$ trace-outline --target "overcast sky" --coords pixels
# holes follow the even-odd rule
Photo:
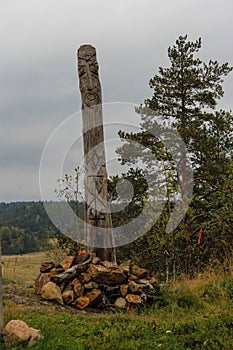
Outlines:
[[[232,42],[233,24],[233,0],[116,0],[91,0],[87,1],[71,0],[0,0],[0,31],[1,41],[0,73],[1,81],[0,107],[1,119],[0,138],[1,142],[0,159],[1,168],[0,201],[40,200],[39,181],[39,166],[44,147],[49,137],[62,121],[80,110],[80,97],[78,87],[76,63],[76,51],[81,44],[90,43],[96,47],[99,61],[104,103],[125,102],[139,104],[152,93],[148,86],[148,81],[157,71],[158,67],[168,65],[167,48],[174,44],[179,35],[188,34],[188,39],[193,40],[202,37],[203,46],[199,55],[205,60],[216,59],[221,63],[228,61],[233,66],[233,46]],[[220,105],[223,109],[231,110],[233,103],[233,73],[226,78],[224,85],[225,93]],[[81,132],[81,126],[79,126],[78,137]]]

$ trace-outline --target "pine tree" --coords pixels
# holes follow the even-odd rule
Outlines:
[[[146,99],[144,104],[139,106],[136,111],[141,114],[142,124],[141,122],[142,132],[135,134],[127,134],[122,131],[118,133],[126,142],[118,151],[124,161],[130,163],[140,156],[149,173],[152,169],[151,162],[147,160],[146,153],[135,157],[126,140],[133,140],[141,143],[152,151],[159,161],[164,163],[168,169],[169,176],[166,185],[171,190],[167,192],[168,208],[172,209],[172,204],[177,187],[177,180],[169,153],[161,143],[149,130],[160,121],[177,129],[186,146],[186,150],[181,150],[180,164],[181,174],[181,180],[180,185],[183,198],[187,192],[187,177],[186,171],[188,161],[191,161],[194,173],[194,186],[193,199],[189,209],[183,221],[172,235],[166,240],[171,242],[169,247],[173,258],[173,266],[177,248],[180,252],[180,265],[186,266],[186,272],[190,272],[191,266],[195,265],[194,259],[196,252],[196,236],[201,225],[208,227],[209,216],[209,209],[213,212],[216,208],[215,203],[220,200],[220,196],[216,197],[220,193],[229,164],[232,158],[232,149],[233,119],[231,113],[221,111],[215,112],[218,101],[223,95],[223,77],[229,74],[232,69],[227,63],[220,64],[216,61],[203,62],[197,55],[201,47],[201,38],[193,42],[187,41],[187,35],[178,37],[174,46],[168,48],[169,67],[165,68],[159,67],[158,72],[150,81],[149,85],[153,91],[151,99]],[[203,249],[205,254],[212,242],[211,234],[209,231],[208,242]],[[214,200],[213,191],[216,195]]]

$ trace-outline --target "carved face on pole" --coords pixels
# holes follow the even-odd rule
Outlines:
[[[96,57],[96,52],[95,48],[90,45],[84,45],[79,48],[78,53],[78,71],[80,82],[80,88],[82,96],[82,107],[83,109],[87,107],[92,107],[101,103],[101,88],[98,75],[98,69],[99,69]]]

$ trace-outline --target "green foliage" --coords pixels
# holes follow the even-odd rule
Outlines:
[[[76,252],[81,249],[80,245],[67,236],[61,233],[57,236],[57,241],[56,243],[58,248],[59,248],[65,253],[68,255],[70,255],[74,256],[78,253]]]
[[[226,63],[220,64],[216,61],[203,62],[197,55],[201,47],[201,38],[193,42],[188,41],[187,36],[180,36],[176,41],[175,45],[168,48],[168,56],[170,64],[167,68],[159,67],[158,72],[150,81],[149,85],[153,91],[153,96],[135,110],[141,114],[141,132],[128,134],[123,131],[118,132],[120,136],[124,141],[124,145],[118,150],[122,163],[137,164],[140,160],[144,165],[144,172],[156,174],[153,184],[154,189],[165,188],[166,198],[166,205],[162,215],[155,225],[146,235],[135,242],[134,246],[127,247],[130,255],[155,271],[159,271],[167,281],[172,276],[174,280],[178,274],[185,273],[193,276],[207,265],[220,265],[224,262],[229,264],[231,259],[233,242],[232,233],[233,215],[231,210],[232,204],[232,185],[233,117],[230,112],[222,111],[215,111],[218,101],[223,95],[223,77],[229,74],[233,68]],[[186,145],[186,150],[180,149],[180,160],[179,164],[181,176],[177,179],[177,168],[172,160],[171,155],[160,140],[154,136],[152,131],[163,124],[165,129],[170,126],[176,128]],[[183,220],[174,232],[166,234],[166,226],[177,200],[185,200],[188,187],[186,165],[192,164],[194,176],[192,201]],[[155,169],[153,163],[148,155],[151,151],[157,161],[157,169]],[[204,228],[200,247],[197,242],[200,227]],[[133,152],[130,140],[138,143]],[[142,211],[146,198],[144,197],[140,207]],[[149,189],[143,193],[146,195]]]
[[[176,40],[176,44],[172,47],[168,47],[168,56],[170,63],[170,67],[166,68],[159,67],[159,72],[150,80],[149,84],[153,91],[153,97],[145,101],[145,105],[163,117],[169,118],[172,116],[176,118],[175,123],[181,127],[186,126],[187,119],[191,120],[193,117],[195,122],[194,126],[199,127],[201,121],[200,118],[205,119],[205,114],[202,107],[213,108],[217,105],[217,101],[224,93],[222,86],[222,77],[227,74],[233,69],[226,63],[221,65],[216,61],[211,60],[207,63],[203,62],[199,57],[194,57],[201,47],[201,38],[193,42],[188,41],[187,36],[181,36]]]
[[[189,291],[186,291],[180,290],[176,292],[176,296],[175,297],[177,305],[182,308],[187,309],[194,308],[197,310],[201,308],[203,304],[201,300],[193,292]]]
[[[203,296],[206,300],[213,301],[211,302],[218,300],[216,299],[222,298],[229,299],[229,301],[233,301],[233,279],[223,279],[225,280],[211,282],[207,284],[204,291]]]
[[[23,230],[25,229],[20,229],[16,227],[11,227],[3,226],[0,230],[0,236],[2,236],[2,251],[4,255],[17,254],[21,254],[29,252],[35,252],[39,250],[39,243],[37,239],[34,235],[31,235]]]
[[[50,248],[49,238],[57,234],[57,230],[52,224],[43,206],[42,202],[14,202],[12,203],[0,203],[0,231],[2,238],[2,246],[3,254],[20,254],[34,252]]]

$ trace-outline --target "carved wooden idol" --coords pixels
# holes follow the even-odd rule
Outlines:
[[[95,48],[90,45],[82,45],[78,50],[78,66],[79,82],[82,101],[83,140],[84,146],[84,165],[85,177],[84,181],[85,189],[85,200],[86,204],[85,213],[85,231],[87,248],[93,247],[98,257],[110,261],[115,262],[115,248],[105,248],[114,246],[113,239],[113,234],[110,207],[108,202],[107,183],[107,177],[103,125],[102,104],[101,87],[98,72],[98,65]]]

